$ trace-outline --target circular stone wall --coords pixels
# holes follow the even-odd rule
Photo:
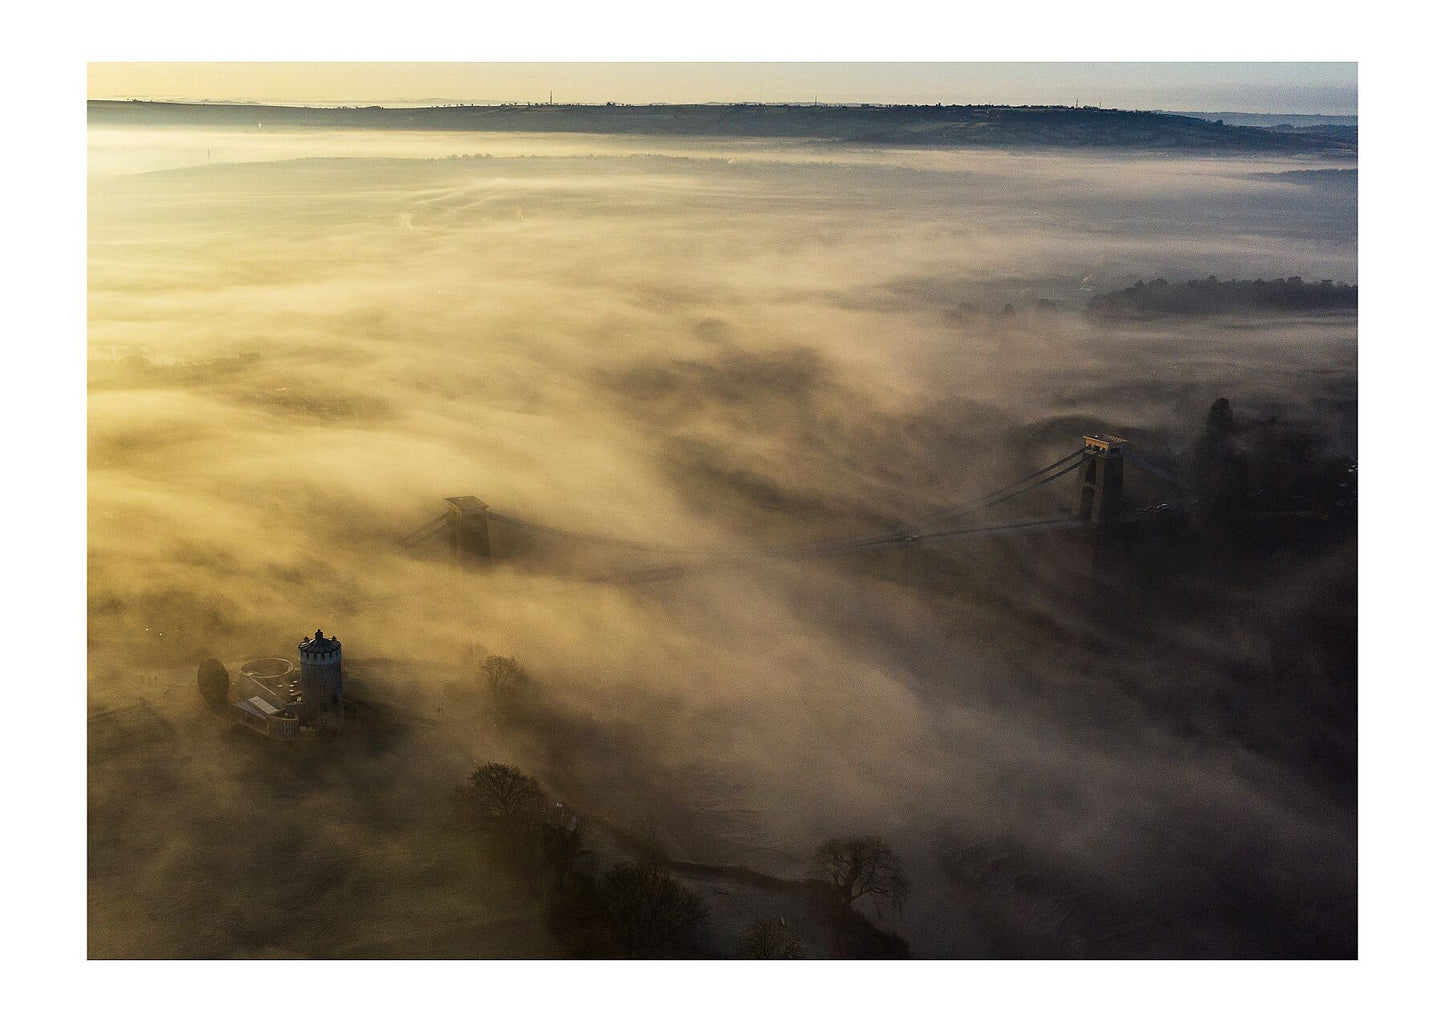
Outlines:
[[[286,658],[273,657],[254,660],[246,663],[240,669],[240,673],[265,686],[272,687],[288,678],[295,669],[293,663]]]

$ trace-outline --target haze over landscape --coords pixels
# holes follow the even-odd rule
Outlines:
[[[600,106],[324,111],[133,102],[94,65],[88,135],[88,463],[89,937],[91,957],[737,956],[758,921],[786,916],[805,957],[1352,957],[1356,954],[1355,469],[1357,434],[1357,143],[1353,125],[1318,121],[1283,128],[1115,110],[974,105],[881,108]],[[1153,524],[1113,544],[1073,530],[797,556],[798,545],[910,533],[1078,449],[1085,433],[1122,436],[1155,473],[1126,469],[1126,500]],[[268,742],[209,710],[197,693],[197,663],[289,655],[317,627],[340,638],[356,721],[344,735],[292,747]],[[542,880],[459,821],[456,791],[485,763],[514,764],[582,825],[570,871]],[[806,880],[820,844],[860,835],[883,837],[908,874],[909,894],[824,912]],[[626,943],[606,896],[616,866],[655,863],[707,908],[700,922],[653,947]],[[491,560],[467,561],[439,539],[404,545],[456,495],[475,494],[496,512]],[[1020,495],[996,520],[1054,520],[1076,512],[1080,485],[1072,475]],[[1314,115],[1353,114],[1353,64],[1311,71],[1338,93]],[[1184,109],[1252,109],[1214,92]]]
[[[1355,115],[1358,101],[1356,65],[1348,63],[1248,61],[1192,63],[1172,62],[804,62],[776,61],[611,61],[451,63],[297,62],[90,63],[87,98],[329,106],[348,105],[422,106],[543,102],[590,104],[709,103],[1036,104],[1113,106],[1127,109]]]

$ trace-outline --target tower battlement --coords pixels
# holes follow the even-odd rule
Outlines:
[[[327,639],[319,628],[314,636],[302,639],[298,646],[301,680],[301,697],[298,707],[298,714],[304,723],[313,724],[320,721],[334,727],[339,726],[344,718],[342,693],[341,644],[334,636]]]

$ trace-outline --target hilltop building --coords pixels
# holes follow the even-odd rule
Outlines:
[[[301,698],[298,707],[298,714],[303,724],[314,725],[321,722],[338,727],[344,718],[342,695],[341,644],[335,637],[325,638],[319,628],[313,637],[303,639],[298,646],[301,664],[300,677]]]
[[[238,700],[232,707],[233,716],[254,730],[275,738],[295,738],[299,731],[299,719],[293,709],[299,700],[299,690],[296,684],[296,670],[291,661],[283,658],[263,658],[243,664],[237,677]]]
[[[237,680],[239,698],[232,706],[232,716],[249,728],[273,738],[292,739],[324,729],[338,730],[344,722],[343,679],[341,668],[341,643],[333,636],[327,639],[319,628],[314,636],[303,638],[298,645],[299,667],[287,658],[271,657],[249,661],[241,667]]]

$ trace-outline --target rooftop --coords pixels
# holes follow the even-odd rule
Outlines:
[[[264,715],[269,716],[274,715],[280,712],[279,708],[275,706],[260,696],[255,696],[245,701]]]
[[[459,514],[465,517],[485,515],[488,505],[471,495],[445,498],[445,502],[449,505]]]
[[[242,711],[252,717],[259,719],[265,719],[283,714],[280,710],[262,697],[257,696],[249,699],[239,700],[234,704],[235,708]]]
[[[334,636],[327,638],[323,637],[322,630],[318,629],[313,637],[303,638],[297,648],[308,653],[317,654],[335,652],[340,650],[341,644]]]

